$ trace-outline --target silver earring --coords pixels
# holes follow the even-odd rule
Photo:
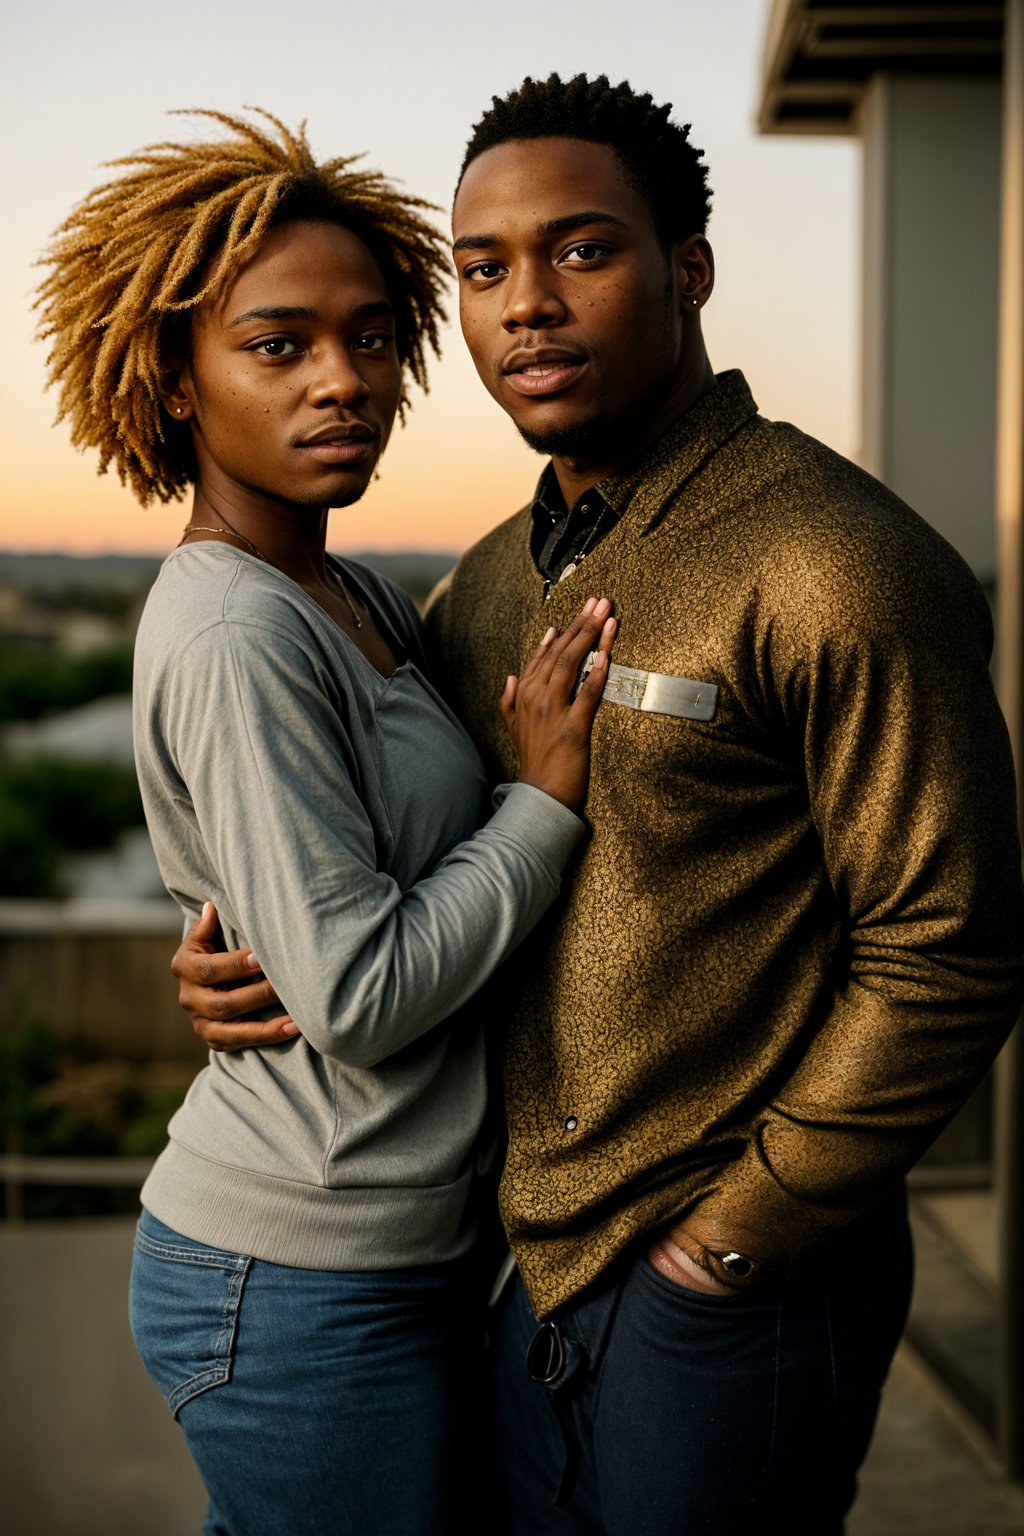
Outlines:
[[[177,406],[176,410],[176,414],[181,415],[182,413],[182,408]]]
[[[698,304],[698,300],[695,298],[690,301],[695,306],[699,305]]]

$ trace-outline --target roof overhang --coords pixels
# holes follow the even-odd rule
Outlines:
[[[818,0],[772,0],[764,53],[758,122],[762,133],[845,134],[857,131],[857,108],[870,77],[880,71],[947,76],[997,76],[1002,69],[1004,3],[953,3],[873,3],[837,5]]]

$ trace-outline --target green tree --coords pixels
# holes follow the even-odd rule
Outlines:
[[[98,697],[131,692],[132,650],[129,646],[107,649],[80,656],[70,656],[61,652],[41,651],[17,641],[0,641],[0,723],[39,718],[47,714],[77,707]]]
[[[52,899],[67,894],[61,871],[62,855],[68,851],[109,847],[126,828],[144,823],[142,804],[134,771],[104,764],[76,763],[55,759],[0,761],[0,897]]]

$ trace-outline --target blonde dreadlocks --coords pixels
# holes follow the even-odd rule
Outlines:
[[[446,260],[440,235],[424,216],[434,205],[400,194],[379,172],[351,169],[358,155],[315,162],[302,124],[295,135],[269,113],[259,112],[277,134],[219,111],[198,112],[232,129],[234,137],[196,144],[161,142],[108,164],[129,169],[90,193],[56,232],[41,262],[52,269],[38,288],[39,335],[54,342],[48,358],[49,383],[59,385],[59,420],[69,418],[74,446],[98,448],[100,474],[112,463],[142,502],[179,498],[196,474],[190,429],[163,417],[158,386],[168,351],[187,354],[190,311],[217,292],[273,225],[295,218],[318,218],[341,224],[363,239],[380,265],[395,310],[398,356],[414,381],[426,389],[425,346],[437,353]]]

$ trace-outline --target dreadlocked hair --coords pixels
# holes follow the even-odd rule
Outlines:
[[[649,94],[637,94],[626,81],[612,87],[604,74],[592,80],[582,73],[565,82],[554,72],[542,83],[528,76],[519,87],[504,98],[492,97],[492,105],[475,126],[461,166],[460,181],[471,161],[487,150],[510,141],[550,137],[574,138],[607,145],[615,151],[629,179],[650,206],[660,240],[666,245],[707,230],[711,199],[707,167],[702,160],[703,152],[689,143],[690,123],[680,126],[670,120],[671,104],[656,106]]]
[[[196,144],[161,142],[108,163],[125,171],[90,193],[54,234],[40,264],[51,269],[37,289],[38,334],[54,343],[47,359],[49,384],[59,386],[58,420],[69,419],[74,446],[99,449],[101,474],[111,463],[142,502],[180,498],[196,473],[190,428],[164,416],[158,391],[164,359],[170,351],[187,355],[191,311],[218,292],[273,226],[297,218],[322,219],[343,225],[363,240],[379,263],[396,315],[396,346],[403,369],[426,390],[426,347],[438,355],[447,260],[441,236],[425,216],[435,205],[401,194],[377,171],[351,168],[359,155],[315,162],[302,124],[294,135],[271,113],[259,112],[269,128],[213,110],[195,113],[226,126],[234,136]],[[400,415],[408,404],[403,390]]]

